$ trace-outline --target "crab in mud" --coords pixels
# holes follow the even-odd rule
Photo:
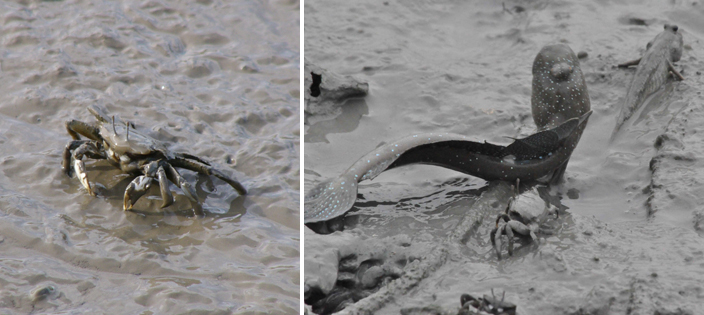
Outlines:
[[[241,195],[246,194],[246,190],[240,183],[214,168],[207,162],[193,155],[181,153],[175,153],[168,150],[165,144],[135,130],[134,124],[128,122],[116,124],[114,115],[110,120],[103,107],[92,105],[88,109],[98,120],[98,127],[76,120],[66,121],[66,129],[73,139],[66,147],[63,153],[62,167],[64,172],[71,177],[74,170],[82,185],[95,197],[95,193],[87,178],[83,158],[102,159],[108,160],[111,164],[125,172],[139,175],[130,182],[125,191],[123,209],[130,210],[140,197],[146,194],[154,181],[159,183],[163,202],[161,206],[163,208],[173,204],[174,199],[169,188],[169,180],[179,187],[190,201],[197,214],[203,214],[193,186],[183,178],[175,168],[181,168],[216,177],[224,181],[234,188]],[[81,140],[80,135],[89,138]]]
[[[508,251],[509,255],[513,255],[513,238],[516,233],[523,236],[528,236],[534,241],[538,241],[536,233],[541,231],[540,225],[545,222],[553,214],[558,218],[558,208],[547,202],[541,198],[536,186],[520,195],[514,195],[507,205],[506,212],[498,216],[496,220],[496,225],[490,234],[490,239],[499,259],[501,259],[501,235],[507,235]],[[519,186],[517,181],[516,187]]]
[[[497,297],[496,297],[492,288],[492,296],[485,295],[482,297],[476,298],[468,294],[462,294],[461,299],[461,307],[458,314],[466,315],[484,313],[502,315],[515,315],[517,306],[515,304],[505,301],[505,290],[500,301]]]

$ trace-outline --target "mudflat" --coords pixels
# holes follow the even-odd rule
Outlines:
[[[349,313],[371,311],[385,315],[416,310],[457,310],[462,293],[478,296],[495,292],[518,307],[518,314],[701,313],[704,219],[702,185],[704,147],[699,126],[704,123],[701,68],[703,28],[699,22],[703,8],[701,2],[665,3],[654,1],[620,3],[546,2],[460,2],[326,1],[305,1],[305,61],[342,76],[350,76],[369,85],[369,95],[348,101],[333,124],[314,115],[305,117],[305,191],[326,179],[335,178],[361,157],[380,146],[417,133],[454,133],[502,145],[536,130],[531,114],[531,63],[542,47],[557,42],[567,44],[580,57],[580,66],[587,82],[593,113],[565,172],[565,182],[551,191],[551,202],[560,207],[560,218],[550,222],[552,233],[539,235],[540,243],[522,241],[512,257],[498,261],[488,237],[497,214],[511,196],[511,188],[491,186],[486,181],[433,166],[410,166],[389,171],[359,185],[357,201],[342,223],[345,231],[321,236],[306,230],[306,252],[339,253],[339,263],[328,255],[306,256],[306,262],[316,263],[320,272],[311,276],[311,285],[330,289],[335,298],[317,308],[327,312],[339,306]],[[618,69],[616,65],[641,56],[647,43],[668,24],[677,24],[684,40],[684,52],[676,67],[686,80],[666,83],[621,127],[618,137],[610,139],[635,69]],[[320,296],[311,295],[311,301],[321,302]],[[333,284],[343,278],[346,287]]]
[[[291,314],[299,311],[299,61],[299,2],[277,1],[266,5],[255,1],[234,2],[204,1],[0,2],[0,292],[0,313],[60,313],[64,312],[120,314],[233,313],[256,313]],[[91,196],[75,176],[69,179],[61,170],[62,151],[71,138],[63,125],[71,118],[93,124],[96,120],[86,109],[94,103],[105,107],[110,114],[133,123],[139,132],[166,143],[171,150],[196,155],[237,178],[249,191],[243,198],[224,181],[181,169],[181,173],[193,186],[206,216],[195,218],[189,200],[174,184],[170,186],[176,202],[164,209],[157,184],[127,212],[122,210],[124,191],[132,178],[103,160],[86,159],[86,173],[98,196]]]

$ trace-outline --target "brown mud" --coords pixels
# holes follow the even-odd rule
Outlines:
[[[292,314],[299,310],[299,98],[299,5],[298,1],[234,2],[208,1],[47,1],[0,1],[0,313],[118,313],[122,314],[245,313]],[[71,139],[63,124],[71,118],[94,124],[95,118],[85,109],[92,104],[104,105],[111,114],[134,123],[141,132],[169,144],[171,149],[197,155],[240,180],[250,193],[242,198],[224,181],[185,170],[181,172],[194,186],[205,211],[205,218],[194,218],[188,199],[174,184],[170,186],[177,202],[162,210],[158,185],[140,199],[130,212],[122,212],[122,197],[131,178],[104,161],[86,161],[87,174],[99,197],[90,196],[76,177],[69,178],[60,170],[63,148]]]

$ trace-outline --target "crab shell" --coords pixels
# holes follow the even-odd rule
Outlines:
[[[88,109],[96,118],[99,122],[99,126],[100,134],[106,146],[112,151],[110,155],[115,155],[119,156],[127,154],[132,155],[150,155],[158,152],[163,154],[167,158],[173,158],[173,154],[166,148],[165,144],[141,133],[135,130],[134,127],[128,131],[129,126],[121,121],[112,121],[102,108],[96,105],[91,105]]]
[[[100,133],[107,147],[119,156],[127,154],[134,155],[150,155],[158,152],[163,154],[166,158],[174,158],[170,152],[162,142],[160,142],[133,129],[129,130],[129,138],[126,137],[127,133],[126,125],[115,126],[115,131],[118,133],[113,132],[111,124],[109,127],[104,122],[100,126]]]
[[[550,211],[551,207],[546,201],[541,198],[536,187],[533,187],[532,189],[521,194],[514,198],[509,207],[509,216],[513,219],[518,220],[526,224],[542,221]]]

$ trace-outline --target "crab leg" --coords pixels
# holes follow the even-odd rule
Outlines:
[[[512,220],[506,223],[511,228],[513,232],[516,232],[522,235],[530,236],[533,241],[537,241],[538,240],[537,236],[533,230],[527,225],[519,221],[515,220]]]
[[[150,177],[143,175],[137,177],[130,183],[125,191],[124,198],[123,209],[124,211],[131,210],[133,206],[139,198],[145,194],[151,186],[153,179]]]
[[[157,173],[157,177],[160,185],[160,189],[163,202],[160,208],[164,208],[170,206],[174,201],[173,194],[172,196],[171,192],[168,187],[169,183],[163,167],[159,166]]]
[[[512,256],[513,254],[513,249],[514,241],[513,239],[514,235],[510,224],[508,222],[505,226],[505,231],[507,238],[508,248],[508,252],[509,256]]]
[[[216,177],[228,183],[232,187],[241,195],[245,195],[247,192],[243,185],[237,181],[229,177],[223,173],[218,170],[206,165],[200,163],[177,157],[168,161],[172,166],[186,169],[190,170],[207,175],[211,175]]]
[[[65,173],[68,177],[72,177],[72,168],[71,164],[72,152],[77,148],[83,144],[92,141],[90,140],[75,140],[67,144],[64,150],[62,158],[62,168]]]
[[[619,68],[626,68],[630,66],[635,66],[639,64],[641,60],[641,58],[638,59],[626,62],[623,63],[618,65]]]
[[[102,138],[99,133],[99,129],[95,127],[80,121],[75,120],[71,120],[66,123],[66,130],[71,136],[74,140],[80,140],[79,134],[84,136],[92,140],[97,141],[102,141]]]
[[[176,153],[175,156],[179,158],[188,159],[196,161],[209,166],[211,165],[210,163],[196,156],[186,153]]]
[[[74,168],[75,172],[81,183],[88,191],[90,195],[95,196],[95,194],[92,189],[88,180],[85,171],[85,166],[82,160],[76,159],[74,161]]]
[[[163,163],[166,172],[166,176],[183,191],[185,196],[190,200],[194,210],[197,215],[203,216],[204,213],[200,204],[197,198],[195,190],[190,183],[188,183],[172,165],[168,163]]]
[[[501,260],[501,237],[503,231],[504,233],[506,229],[505,226],[507,225],[498,226],[502,218],[504,221],[508,221],[508,216],[504,214],[497,216],[496,225],[494,229],[490,232],[490,239],[493,246],[497,254],[499,260]]]
[[[74,161],[73,166],[75,172],[81,183],[88,191],[91,195],[95,196],[90,184],[88,181],[87,176],[85,172],[85,166],[83,160],[83,158],[85,155],[102,157],[94,141],[89,141],[80,144],[77,149],[73,153],[73,157]],[[64,157],[64,163],[66,160]],[[69,143],[69,148],[71,145]]]
[[[492,230],[490,234],[491,240],[492,245],[495,250],[496,251],[498,260],[502,260],[501,251],[501,232],[505,226],[501,226],[501,228],[497,227]]]
[[[197,199],[195,190],[193,188],[178,172],[175,168],[168,163],[164,163],[165,168],[167,177],[183,191],[186,196],[191,202],[198,203],[198,199]]]
[[[163,165],[168,164],[162,160],[156,160],[150,162],[146,164],[142,167],[142,171],[144,175],[158,181],[163,202],[160,208],[164,208],[173,204],[174,200],[173,196],[169,188],[169,181],[166,175],[164,170]]]
[[[666,60],[667,62],[669,71],[672,73],[674,79],[677,80],[681,81],[685,79],[684,78],[676,69],[672,63],[668,60]]]

